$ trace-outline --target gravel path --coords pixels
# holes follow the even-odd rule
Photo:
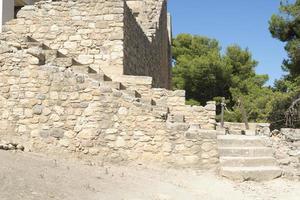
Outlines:
[[[281,200],[299,200],[300,196],[300,182],[296,182],[280,179],[264,183],[256,183],[252,182],[242,183],[235,183],[219,177],[210,172],[197,171],[191,170],[179,170],[137,165],[127,166],[92,166],[79,162],[50,158],[40,155],[19,152],[17,153],[0,151],[0,200],[98,200],[272,200],[276,199]]]

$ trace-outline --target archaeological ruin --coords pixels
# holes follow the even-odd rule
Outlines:
[[[1,45],[0,52],[0,141],[14,141],[0,145],[3,150],[5,145],[16,146],[21,143],[25,151],[39,152],[84,158],[89,157],[111,163],[125,163],[132,162],[155,163],[180,167],[191,167],[201,169],[220,169],[221,175],[240,180],[268,180],[281,176],[282,172],[274,156],[274,149],[269,145],[265,136],[224,135],[224,130],[217,128],[216,117],[216,102],[207,102],[207,106],[190,106],[185,104],[185,91],[178,90],[173,91],[171,87],[171,19],[168,13],[166,0],[40,0],[17,9],[16,18],[9,20],[3,25],[0,40]]]

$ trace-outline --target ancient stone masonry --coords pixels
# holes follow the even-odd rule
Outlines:
[[[217,136],[215,116],[216,107],[214,102],[208,102],[207,106],[185,106],[185,92],[152,87],[166,86],[169,76],[164,77],[160,75],[143,73],[139,76],[119,74],[117,81],[115,74],[119,73],[119,69],[127,69],[123,65],[126,59],[132,59],[132,66],[140,62],[142,68],[149,69],[143,59],[139,60],[130,52],[125,60],[124,51],[125,47],[133,51],[135,43],[122,34],[125,26],[129,30],[157,30],[150,22],[161,19],[156,13],[166,16],[166,10],[152,9],[152,14],[148,15],[148,11],[143,12],[149,21],[143,25],[139,15],[136,19],[123,0],[79,0],[45,1],[39,2],[32,6],[25,6],[18,14],[18,18],[9,22],[1,35],[0,52],[0,139],[8,142],[7,144],[23,144],[26,151],[37,151],[65,155],[92,156],[105,162],[129,162],[133,161],[154,162],[183,166],[214,169],[218,163]],[[151,44],[155,39],[149,40],[150,35],[144,31],[144,35],[134,36],[137,41],[144,40]],[[159,70],[162,62],[151,61],[152,53],[146,53],[144,58],[155,63],[156,70]],[[165,7],[165,2],[152,0],[156,8]],[[164,47],[159,47],[158,43],[152,48],[162,48],[156,52],[161,56],[160,52],[165,51]],[[148,51],[145,46],[141,46],[141,51]],[[123,42],[128,39],[126,46]],[[132,22],[124,24],[127,20]],[[159,31],[155,35],[160,35]],[[165,31],[161,35],[165,35]]]
[[[275,156],[284,172],[283,176],[290,179],[296,180],[300,180],[300,129],[291,129],[287,128],[285,129],[281,129],[281,131],[276,130],[272,132],[272,136],[270,142],[273,147],[274,150],[275,148]]]
[[[133,7],[133,11],[138,10],[138,18],[134,18],[134,14],[125,4],[125,11],[124,20],[125,24],[124,35],[124,73],[130,75],[150,76],[153,77],[153,85],[156,87],[171,88],[170,82],[171,78],[170,69],[171,64],[169,36],[167,26],[167,9],[166,2],[162,1],[155,2],[159,5],[159,9],[154,5],[153,11],[161,10],[161,14],[154,14],[147,10],[143,12],[137,9],[142,6],[136,6],[136,4],[140,5],[143,1],[128,1],[129,5]],[[150,3],[151,1],[146,1],[146,5],[141,8],[149,8],[153,7]],[[157,20],[150,18],[154,15],[159,17]],[[143,21],[149,22],[144,25]],[[140,20],[144,18],[147,20]]]
[[[131,75],[139,75],[152,76],[154,87],[159,87],[170,88],[170,69],[171,65],[170,52],[170,47],[168,35],[166,2],[153,0],[149,1],[137,1],[145,3],[145,8],[143,20],[136,20],[131,11],[124,0],[88,0],[90,1],[80,0],[76,1],[66,0],[55,1],[49,0],[43,0],[31,6],[26,6],[17,14],[18,18],[7,23],[3,31],[12,33],[31,36],[39,41],[44,43],[53,49],[59,50],[63,53],[69,55],[79,62],[85,64],[90,64],[93,69],[97,71],[102,70],[114,80],[118,79],[122,74]]]
[[[22,36],[26,35],[31,36],[37,40],[44,43],[53,49],[58,49],[63,53],[69,55],[78,61],[84,64],[91,64],[94,70],[99,71],[99,67],[110,75],[122,73],[123,55],[123,13],[124,1],[118,1],[92,0],[87,1],[83,0],[73,1],[63,0],[59,1],[43,0],[31,6],[25,6],[18,14],[18,18],[7,23],[3,31],[10,34],[5,34],[12,39],[17,36]]]

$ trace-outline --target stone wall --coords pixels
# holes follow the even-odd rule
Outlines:
[[[171,88],[171,65],[170,40],[168,30],[168,25],[167,6],[165,1],[150,1],[156,5],[155,7],[147,1],[127,1],[132,9],[132,10],[125,4],[124,25],[125,25],[124,32],[124,74],[130,75],[147,76],[153,77],[153,86],[159,88]],[[145,4],[144,8],[148,8],[145,10],[140,10],[136,13],[140,14],[136,18],[134,15],[136,9],[143,7],[141,4]],[[152,12],[149,11],[149,8],[153,8]],[[138,6],[133,6],[138,3]],[[153,19],[155,15],[156,19]]]
[[[77,61],[83,64],[93,64],[92,68],[97,71],[101,70],[116,81],[123,74],[127,75],[150,76],[153,78],[153,87],[171,88],[171,56],[170,41],[168,29],[168,25],[167,6],[165,1],[148,0],[136,1],[142,3],[138,9],[142,9],[141,15],[135,17],[133,12],[128,7],[124,0],[80,0],[76,1],[66,0],[55,1],[49,0],[43,0],[32,6],[25,6],[18,14],[18,19],[12,20],[4,27],[4,31],[8,37],[14,37],[27,35],[45,44],[53,49],[59,49],[62,53],[73,57]]]
[[[44,43],[53,49],[58,49],[64,54],[71,56],[83,64],[94,64],[90,66],[98,72],[100,67],[109,76],[119,75],[123,74],[123,14],[124,0],[115,1],[111,0],[79,0],[75,1],[67,0],[54,1],[50,0],[43,0],[31,6],[25,6],[18,14],[18,18],[9,22],[4,28],[5,34],[9,37],[23,36],[28,35],[37,40]]]
[[[160,23],[161,18],[161,14],[165,8],[167,1],[165,0],[126,0],[128,7],[131,9],[134,16],[136,20],[140,26],[143,30],[143,31],[149,39],[151,41],[153,37],[157,32],[157,28],[159,23]]]
[[[278,130],[273,131],[270,140],[270,142],[272,146],[275,151],[275,156],[284,172],[284,177],[295,180],[300,180],[300,129],[281,129],[281,131],[276,131]]]
[[[186,94],[184,90],[169,90],[162,88],[152,88],[152,78],[143,76],[127,76],[120,79],[120,80],[128,89],[135,90],[142,96],[142,101],[146,101],[162,107],[168,110],[173,117],[171,118],[177,122],[184,122],[188,123],[192,125],[199,125],[199,127],[203,129],[214,130],[216,129],[216,102],[212,101],[208,102],[206,106],[194,106],[186,105]]]
[[[54,153],[64,155],[93,156],[105,162],[124,162],[141,160],[145,163],[153,161],[175,165],[202,168],[214,168],[218,162],[218,155],[215,131],[203,130],[185,123],[174,123],[167,121],[161,113],[155,112],[156,106],[147,106],[128,97],[120,90],[111,89],[101,82],[94,80],[83,74],[76,74],[70,69],[48,65],[38,65],[35,57],[27,54],[25,50],[15,50],[15,53],[10,50],[2,51],[0,58],[0,114],[0,122],[1,126],[0,133],[1,140],[13,140],[20,144],[24,144],[25,150]]]

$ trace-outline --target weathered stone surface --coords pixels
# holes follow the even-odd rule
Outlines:
[[[1,63],[0,80],[1,112],[0,125],[1,137],[14,137],[30,144],[30,151],[71,152],[79,156],[98,155],[99,159],[123,162],[135,159],[179,164],[183,166],[215,166],[218,156],[216,152],[215,113],[215,102],[209,102],[207,107],[185,105],[185,91],[170,91],[161,87],[170,88],[170,68],[169,42],[166,17],[167,12],[165,0],[145,1],[144,10],[136,17],[123,1],[108,0],[102,1],[82,0],[78,1],[41,1],[35,5],[23,9],[17,14],[22,20],[15,19],[2,33],[0,57]],[[2,148],[11,149],[11,145],[4,144]],[[4,48],[7,46],[13,47],[13,51]],[[200,128],[212,129],[209,133]],[[168,119],[167,115],[174,116]]]
[[[218,138],[219,151],[221,168],[220,167],[220,172],[222,176],[235,180],[246,181],[266,181],[274,179],[280,177],[282,174],[282,170],[278,165],[273,155],[273,149],[267,146],[267,140],[268,138],[260,136],[252,136],[230,135],[219,135]],[[210,153],[210,155],[214,154],[214,149]],[[208,150],[209,145],[205,145]]]
[[[39,115],[42,114],[43,110],[43,106],[39,105],[35,105],[33,108],[33,114]]]
[[[60,139],[64,137],[64,130],[60,128],[54,128],[50,130],[50,136],[54,137],[55,138]]]

